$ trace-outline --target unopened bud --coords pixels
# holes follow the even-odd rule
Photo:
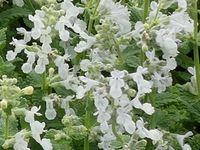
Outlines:
[[[30,95],[33,94],[33,90],[34,90],[32,86],[27,86],[29,87],[26,87],[22,89],[22,93],[26,95]]]
[[[7,100],[3,99],[0,103],[1,110],[2,109],[6,109],[8,105],[8,104]]]

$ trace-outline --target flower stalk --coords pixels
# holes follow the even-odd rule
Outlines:
[[[10,115],[6,114],[5,121],[5,140],[8,139],[9,135],[9,116]]]
[[[194,22],[193,40],[194,40],[193,46],[194,58],[194,62],[196,73],[197,90],[198,96],[200,96],[200,71],[199,56],[198,41],[198,3],[197,5],[198,1],[197,0],[193,0],[193,6],[194,10],[192,14],[192,15]]]
[[[149,10],[150,1],[149,0],[145,0],[144,2],[144,6],[143,17],[143,23],[145,23],[148,16]],[[145,55],[142,49],[141,51],[140,57],[141,63],[142,66],[143,64],[143,63],[145,60]]]

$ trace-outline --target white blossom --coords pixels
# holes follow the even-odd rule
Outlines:
[[[25,142],[25,137],[23,133],[21,132],[23,131],[19,132],[16,134],[15,135],[15,142],[14,147],[13,145],[14,150],[30,150],[30,148],[28,148],[28,144],[26,140]]]
[[[193,135],[194,134],[190,131],[188,132],[184,135],[176,135],[176,138],[182,149],[183,150],[192,150],[192,149],[189,144],[185,144],[184,141],[184,139],[189,137]]]
[[[129,20],[130,20],[129,18],[129,14],[130,14],[128,10],[129,9],[125,7],[119,3],[115,3],[111,0],[101,0],[99,9],[102,10],[106,9],[108,13],[108,15],[106,17],[108,18],[120,28],[120,33],[125,33],[130,32],[131,28],[131,24]]]
[[[37,112],[40,110],[40,107],[33,106],[30,111],[28,110],[26,110],[25,115],[25,121],[29,123],[33,123],[35,121],[34,117],[35,115],[39,116],[43,114]]]
[[[157,129],[154,129],[148,130],[143,126],[145,125],[143,120],[141,120],[143,119],[139,120],[136,122],[136,126],[137,128],[136,133],[142,138],[148,138],[156,142],[162,139],[163,135],[164,134]]]
[[[112,97],[115,98],[119,98],[122,94],[122,89],[121,89],[125,84],[123,79],[124,75],[124,72],[122,71],[114,70],[116,71],[112,71],[111,74],[112,77],[110,77],[109,86],[110,84],[110,92],[109,92]]]
[[[145,80],[143,77],[143,75],[147,73],[148,72],[147,68],[144,68],[140,66],[137,68],[137,72],[135,73],[130,74],[130,75],[136,83],[137,84],[138,92],[141,96],[142,95],[146,93],[150,93],[152,90],[151,91],[152,86],[152,82],[150,81]]]
[[[46,108],[45,115],[48,120],[52,120],[55,119],[56,115],[57,114],[55,108],[54,110],[53,101],[55,100],[49,99],[48,97],[45,99],[46,103]]]

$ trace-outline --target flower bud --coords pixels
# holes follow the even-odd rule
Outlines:
[[[17,108],[13,109],[14,114],[17,116],[23,116],[25,113],[26,109],[24,108]]]
[[[34,90],[32,86],[27,86],[29,87],[26,87],[22,89],[22,93],[26,95],[30,95],[33,94],[33,90]]]
[[[74,139],[79,140],[85,138],[87,135],[87,131],[88,131],[86,127],[82,125],[78,125],[80,126],[73,126],[69,131],[69,135],[73,137]]]
[[[63,139],[69,139],[71,138],[64,133],[59,133],[54,135],[54,139],[57,141]]]
[[[77,124],[79,122],[79,118],[77,116],[73,115],[70,116],[66,115],[65,115],[62,120],[62,123],[66,126]]]
[[[9,139],[5,141],[3,145],[2,144],[3,149],[7,149],[13,147],[14,143],[15,143],[15,139],[13,138],[11,139]]]
[[[129,89],[128,92],[128,96],[133,97],[136,95],[136,91],[133,89]]]
[[[8,104],[7,100],[3,99],[0,103],[0,108],[5,109],[7,108]]]

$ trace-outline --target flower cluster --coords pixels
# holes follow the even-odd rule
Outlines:
[[[27,74],[33,72],[37,74],[42,74],[45,76],[48,68],[51,82],[56,78],[55,83],[48,82],[44,79],[43,88],[44,92],[43,99],[46,104],[45,117],[50,121],[60,117],[58,111],[61,108],[64,112],[62,119],[63,129],[51,131],[56,133],[52,140],[71,139],[87,139],[88,135],[94,134],[98,142],[98,147],[105,150],[124,149],[130,149],[132,145],[137,145],[147,146],[150,139],[152,145],[158,149],[162,146],[165,132],[158,128],[151,126],[147,118],[152,116],[156,110],[151,102],[154,99],[149,96],[154,92],[161,93],[165,91],[172,83],[171,71],[177,67],[176,57],[179,53],[178,49],[181,42],[180,37],[190,36],[193,30],[193,21],[187,13],[187,2],[184,0],[175,0],[168,2],[163,0],[151,2],[149,15],[142,21],[135,22],[133,27],[130,17],[130,12],[128,8],[120,3],[112,0],[99,0],[95,3],[85,1],[79,6],[74,4],[72,0],[64,0],[63,2],[49,1],[47,5],[42,6],[40,10],[36,10],[34,15],[29,15],[28,19],[33,23],[33,27],[29,32],[24,28],[17,28],[18,33],[24,36],[22,39],[13,38],[14,50],[9,50],[6,56],[7,60],[12,61],[22,52],[26,54],[27,60],[21,67],[22,71]],[[42,136],[42,134],[49,131],[44,130],[46,123],[35,120],[35,116],[41,116],[40,107],[32,106],[30,110],[25,110],[25,121],[30,124],[30,136],[46,150],[51,150],[54,146],[48,138]],[[81,122],[78,116],[70,104],[76,101],[85,101],[87,108],[91,100],[95,107],[91,112],[96,118],[96,124],[91,127],[87,126],[88,112],[86,107],[85,122],[85,127]],[[123,66],[124,61],[122,56],[130,46],[136,43],[138,49],[143,57],[140,65],[131,68],[131,71]],[[28,150],[27,144],[28,138],[26,137],[27,131],[22,131],[15,134],[15,143],[13,146],[15,150],[23,149]],[[188,144],[184,144],[184,138],[191,136],[191,131],[185,135],[177,135],[177,140],[183,149],[191,148]],[[59,95],[56,89],[56,85],[63,86],[68,96]],[[163,10],[168,9],[173,3],[177,3],[177,8],[170,14],[165,14]],[[32,94],[32,88],[28,87],[18,92],[27,95]],[[9,100],[10,98],[3,98],[1,104],[1,108],[7,107],[4,99]],[[55,88],[55,94],[45,90],[46,86],[50,88]],[[191,78],[191,85],[195,84],[195,76]],[[17,1],[16,5],[23,6],[23,1]],[[87,13],[87,8],[96,7]],[[57,71],[59,78],[52,76]],[[189,67],[189,71],[194,75],[194,71]],[[139,57],[137,51],[135,58]],[[23,142],[23,147],[18,144]],[[6,89],[0,88],[0,92]],[[173,148],[167,144],[167,148]],[[16,98],[15,94],[10,96]],[[95,25],[94,30],[90,29]]]

